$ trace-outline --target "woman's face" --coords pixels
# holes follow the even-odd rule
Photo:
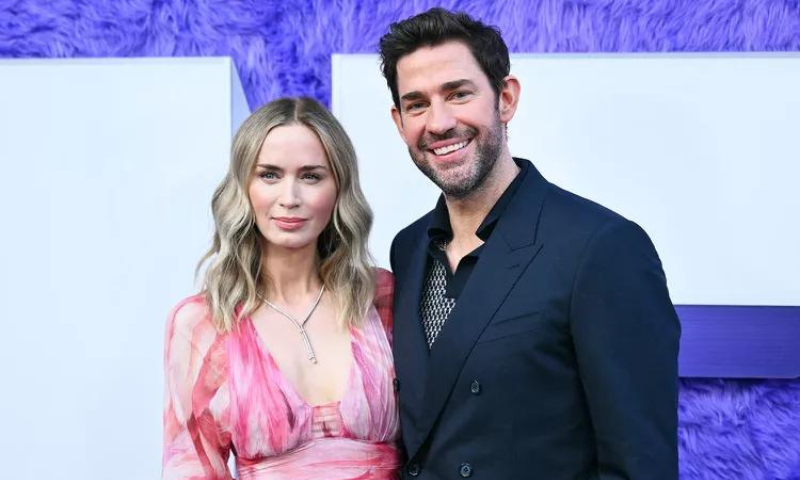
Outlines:
[[[309,128],[299,124],[293,124],[274,128],[267,136],[260,150],[249,188],[249,197],[256,219],[256,224],[266,243],[267,248],[277,247],[294,250],[307,248],[316,252],[317,239],[330,221],[337,197],[335,179],[323,147],[317,135]]]

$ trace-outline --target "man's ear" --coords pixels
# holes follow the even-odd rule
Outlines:
[[[508,123],[513,118],[517,108],[519,100],[521,87],[518,79],[514,75],[509,75],[504,78],[504,86],[499,94],[498,103],[499,116],[502,123]]]
[[[403,121],[401,113],[396,106],[392,105],[391,110],[391,114],[392,118],[401,137],[406,144],[408,143],[406,140]]]

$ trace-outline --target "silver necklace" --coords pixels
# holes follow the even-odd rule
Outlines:
[[[325,286],[323,285],[315,301],[306,315],[303,321],[299,322],[292,316],[264,298],[260,293],[257,293],[258,298],[265,304],[292,322],[297,328],[303,341],[306,351],[308,360],[313,364],[317,364],[317,360],[305,327],[306,324],[317,307],[325,290]]]

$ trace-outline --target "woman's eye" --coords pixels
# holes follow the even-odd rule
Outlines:
[[[309,180],[315,182],[321,180],[322,177],[318,174],[312,173],[306,173],[301,177],[305,180]]]
[[[260,178],[267,180],[272,180],[277,178],[277,176],[275,172],[271,171],[262,171],[259,175]]]

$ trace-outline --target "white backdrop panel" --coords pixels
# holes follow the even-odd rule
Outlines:
[[[128,480],[154,479],[160,476],[163,388],[163,336],[167,311],[181,298],[194,291],[193,268],[211,240],[210,198],[226,169],[232,132],[249,112],[235,69],[227,58],[183,59],[0,61],[0,160],[3,169],[0,207],[4,225],[0,242],[4,345],[0,352],[0,374],[5,381],[0,406],[5,418],[0,447],[5,478],[23,479]]]
[[[521,105],[509,128],[511,154],[530,159],[550,181],[611,208],[643,226],[656,244],[667,274],[673,300],[676,304],[800,305],[800,234],[798,180],[800,176],[800,155],[797,148],[800,102],[800,54],[677,55],[513,55],[511,71],[521,79]],[[438,190],[415,169],[390,119],[391,96],[379,71],[379,59],[373,55],[335,55],[333,62],[333,109],[355,142],[360,160],[364,190],[377,216],[370,248],[381,265],[388,265],[389,244],[398,230],[433,207]]]

